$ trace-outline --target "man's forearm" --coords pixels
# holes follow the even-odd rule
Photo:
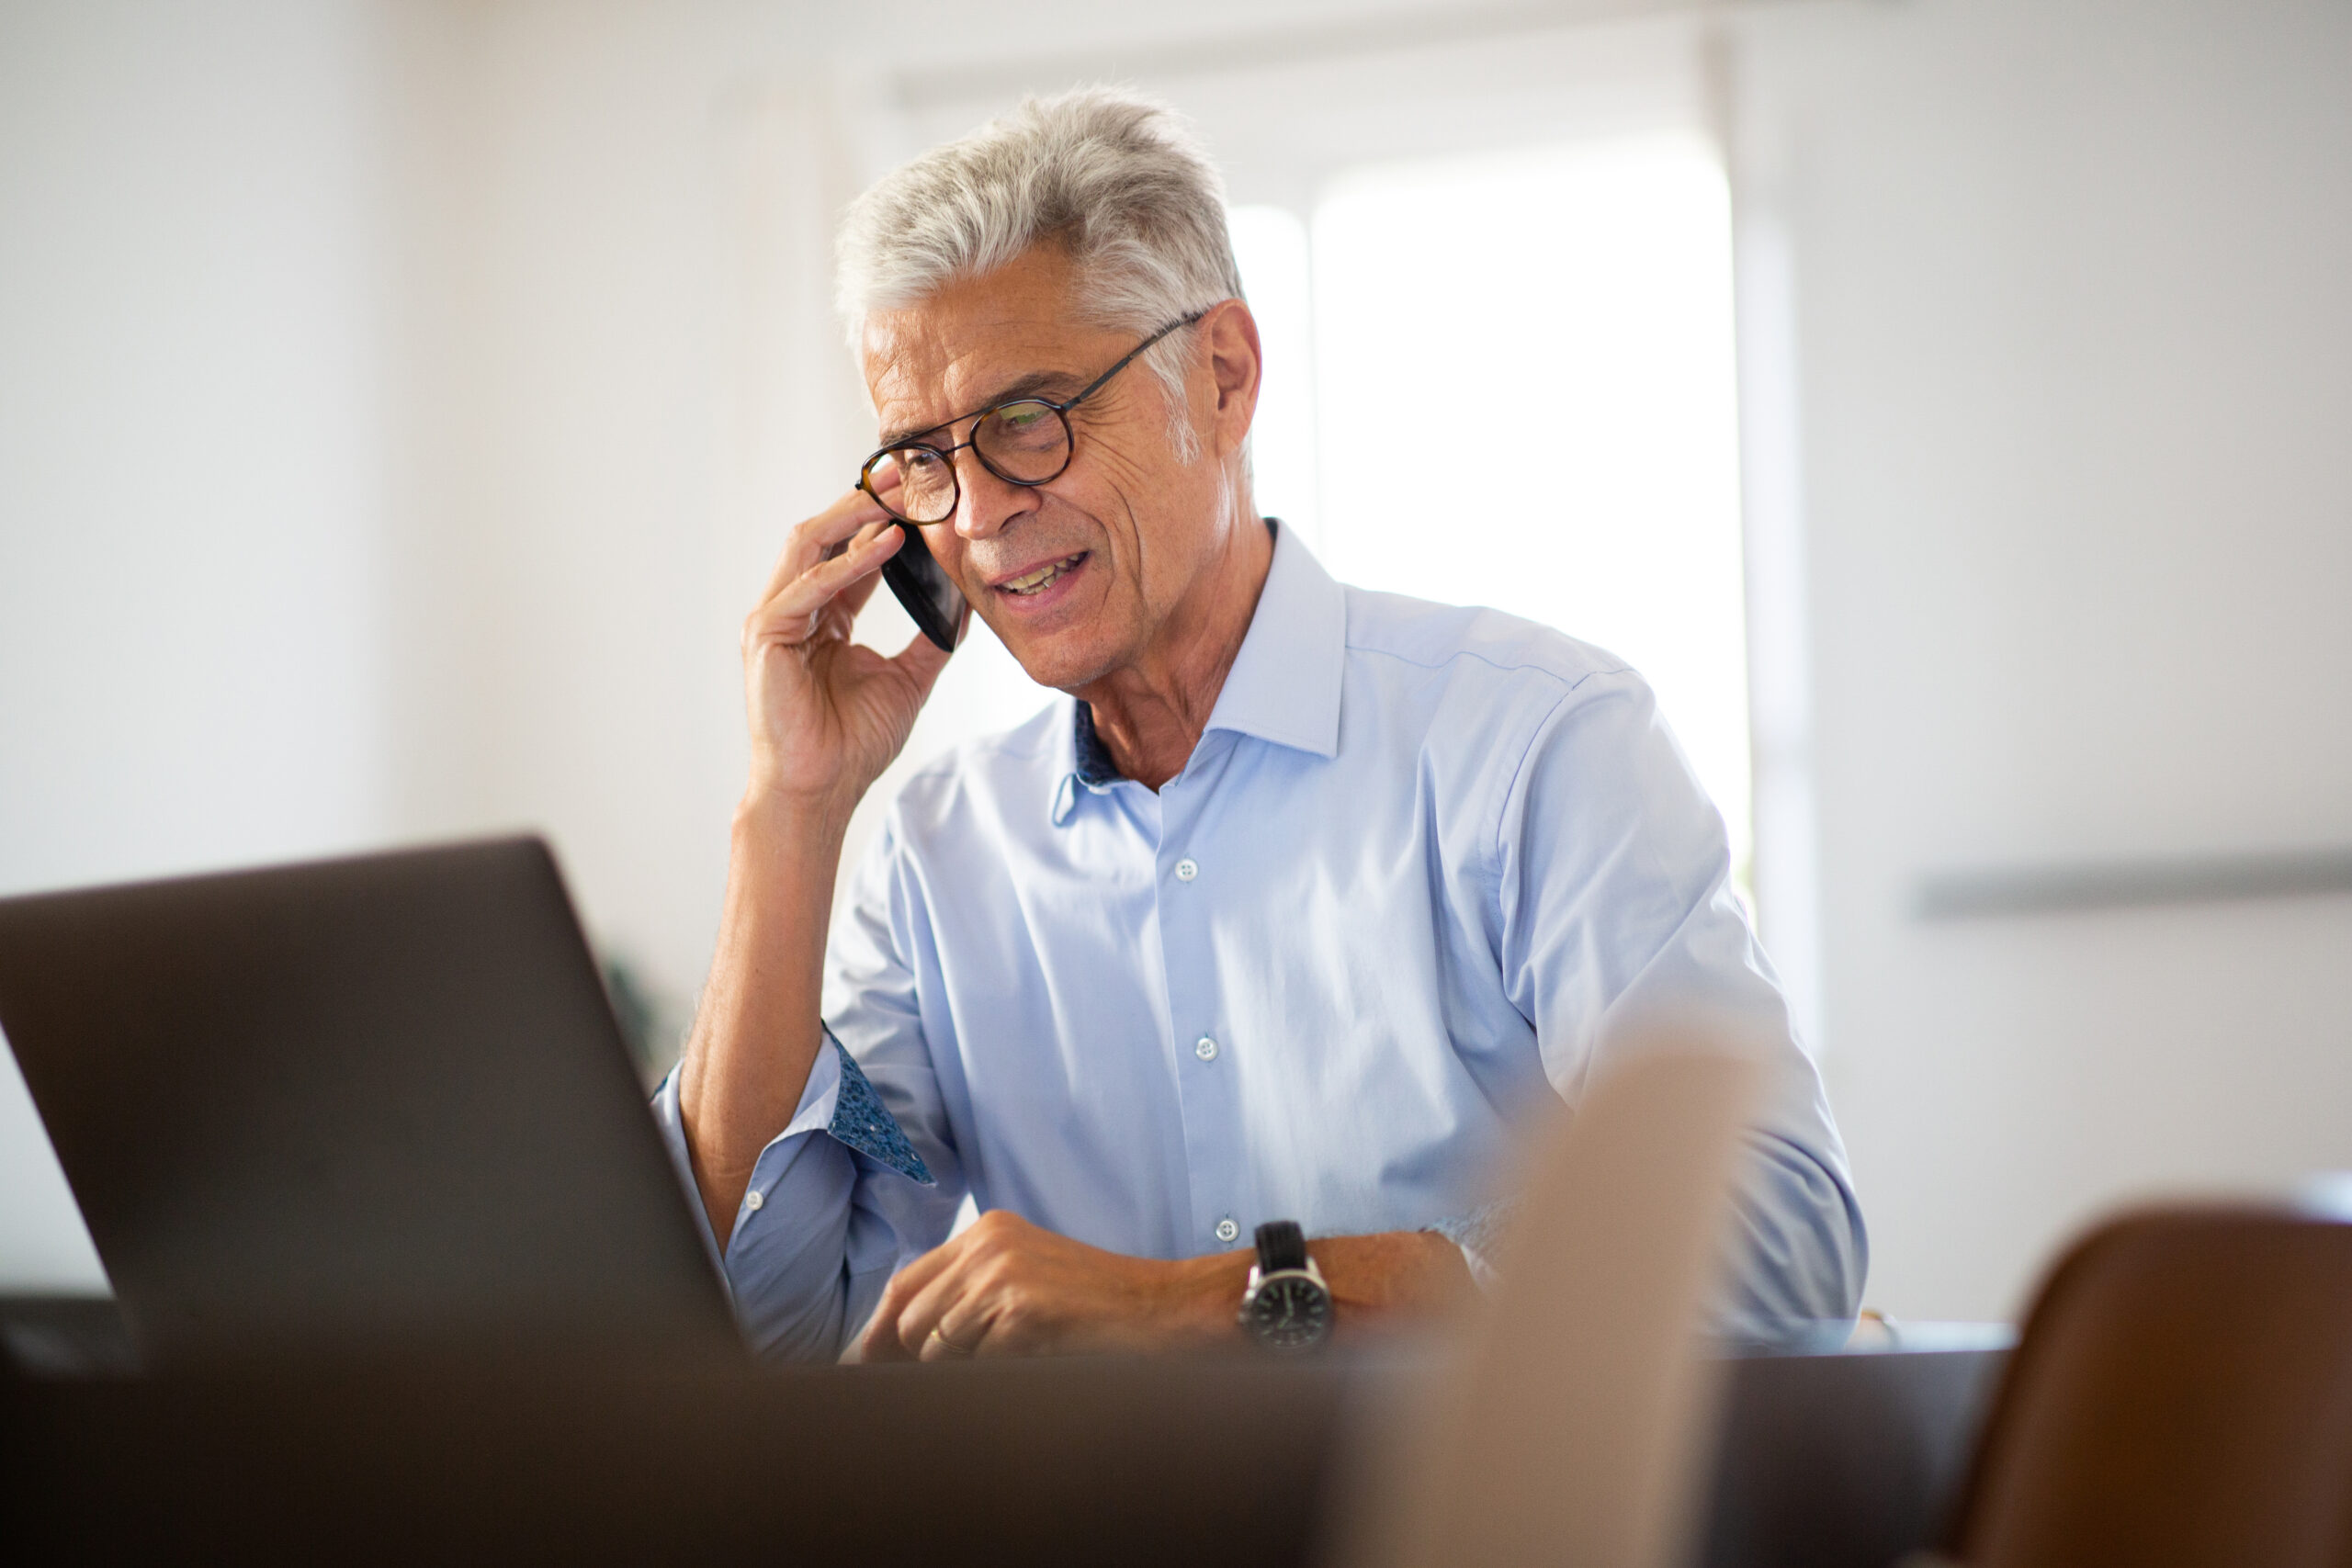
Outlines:
[[[1342,1324],[1352,1318],[1381,1324],[1423,1322],[1453,1314],[1477,1300],[1479,1293],[1459,1246],[1434,1231],[1419,1230],[1329,1238],[1308,1244],[1333,1295]]]
[[[1060,1236],[1001,1210],[990,1212],[960,1235],[910,1264],[891,1280],[861,1343],[865,1359],[938,1359],[944,1356],[1163,1350],[1243,1342],[1238,1318],[1253,1256],[1235,1251],[1170,1261],[1120,1256]],[[1337,1306],[1336,1323],[1342,1337],[1442,1319],[1465,1307],[1478,1293],[1457,1246],[1433,1232],[1399,1232],[1318,1238],[1307,1244]]]
[[[786,1126],[797,1105],[823,1039],[820,1000],[826,932],[847,814],[790,802],[747,798],[733,821],[725,908],[712,968],[679,1071],[680,1108],[696,1181],[716,1237],[724,1247],[761,1151]]]
[[[1340,1333],[1414,1325],[1450,1316],[1476,1300],[1478,1292],[1458,1246],[1433,1231],[1402,1231],[1313,1238],[1307,1247],[1332,1296]],[[1193,1261],[1206,1267],[1216,1284],[1202,1300],[1203,1314],[1228,1332],[1236,1325],[1242,1291],[1255,1255],[1243,1250]]]

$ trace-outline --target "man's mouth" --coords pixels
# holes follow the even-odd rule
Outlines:
[[[1068,558],[1046,564],[1024,575],[1009,580],[998,585],[1004,592],[1016,596],[1030,596],[1041,592],[1064,574],[1076,569],[1085,558],[1087,552],[1080,552]]]

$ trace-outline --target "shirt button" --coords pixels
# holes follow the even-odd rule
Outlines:
[[[1226,1243],[1231,1243],[1236,1240],[1238,1235],[1238,1227],[1236,1222],[1228,1217],[1219,1221],[1215,1228],[1215,1234],[1217,1240]]]
[[[1180,881],[1188,883],[1196,877],[1199,869],[1196,863],[1189,858],[1180,859],[1174,868],[1175,874]]]
[[[1217,1056],[1219,1048],[1216,1042],[1212,1038],[1204,1035],[1197,1041],[1194,1048],[1196,1056],[1204,1063],[1214,1061]]]
[[[748,1191],[743,1201],[743,1205],[748,1211],[756,1212],[763,1208],[764,1201],[763,1196],[757,1189]]]

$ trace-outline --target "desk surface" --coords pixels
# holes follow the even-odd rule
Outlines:
[[[1315,1519],[1359,1396],[1385,1375],[1369,1362],[1276,1363],[1237,1358],[771,1370],[673,1376],[282,1372],[162,1379],[17,1377],[0,1385],[0,1558],[247,1555],[265,1540],[277,1554],[380,1561],[731,1562],[741,1555],[846,1563],[1308,1563]],[[1934,1537],[2004,1352],[1981,1348],[1864,1354],[1746,1355],[1732,1362],[1699,1562],[1877,1568]],[[0,1307],[20,1363],[28,1345],[55,1356],[104,1344],[103,1319],[67,1305]]]

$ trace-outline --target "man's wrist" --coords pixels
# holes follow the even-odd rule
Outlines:
[[[1242,1337],[1237,1316],[1254,1258],[1246,1250],[1193,1258],[1170,1264],[1170,1280],[1163,1298],[1163,1316],[1168,1338],[1172,1345],[1205,1345],[1235,1343]]]
[[[848,825],[863,793],[797,791],[754,778],[736,805],[730,828],[738,844],[835,852],[846,837]]]

